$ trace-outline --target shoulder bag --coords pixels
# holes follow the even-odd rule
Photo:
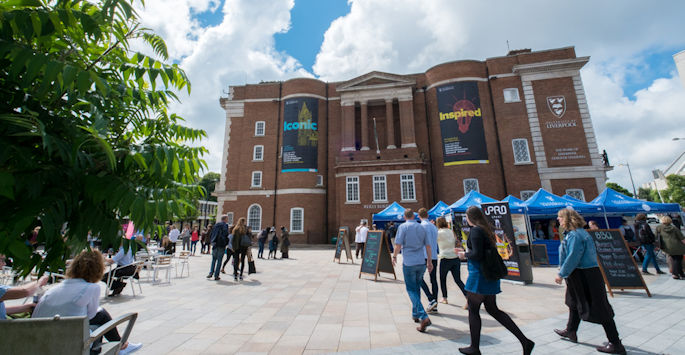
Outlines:
[[[508,275],[508,270],[497,250],[497,247],[492,242],[489,237],[485,236],[488,238],[487,246],[484,250],[484,257],[481,263],[481,270],[485,278],[492,281],[498,280],[503,278]]]

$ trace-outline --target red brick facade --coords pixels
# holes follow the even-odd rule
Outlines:
[[[479,191],[499,200],[509,194],[519,197],[522,191],[534,191],[541,187],[560,195],[579,188],[587,200],[594,198],[606,180],[605,169],[601,163],[579,72],[589,58],[576,58],[573,47],[537,52],[525,51],[482,61],[460,61],[441,64],[419,74],[402,75],[374,72],[344,82],[326,83],[313,79],[295,79],[287,81],[231,87],[231,97],[221,99],[221,105],[226,111],[226,135],[221,184],[217,189],[220,213],[232,214],[233,218],[248,217],[250,207],[261,215],[254,214],[251,223],[260,228],[285,225],[291,232],[292,241],[296,243],[326,243],[340,226],[355,227],[361,219],[367,219],[395,200],[407,208],[432,207],[439,199],[450,204],[465,194],[464,179],[477,179]],[[482,110],[483,129],[488,163],[445,166],[436,87],[455,82],[475,82]],[[301,97],[314,98],[318,104],[318,161],[316,171],[281,172],[285,101]],[[413,199],[403,200],[401,178],[413,179]],[[386,199],[374,202],[374,178],[380,184],[384,178]],[[347,201],[348,178],[358,183],[358,201]],[[302,212],[302,232],[293,231],[291,216],[295,207],[295,214]],[[256,145],[263,145],[263,159],[255,162],[253,154]],[[261,186],[251,186],[254,171],[262,172]],[[255,135],[256,122],[264,122],[264,136]],[[505,89],[518,95],[504,97]],[[518,162],[515,158],[514,143],[517,147]]]

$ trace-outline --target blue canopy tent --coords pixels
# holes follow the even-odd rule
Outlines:
[[[526,210],[526,206],[523,203],[523,201],[511,195],[509,195],[503,199],[502,202],[508,202],[510,207],[511,213],[521,214],[525,214]]]
[[[468,207],[473,206],[480,206],[481,203],[498,202],[498,200],[492,198],[482,194],[479,192],[473,190],[458,200],[448,207],[450,211],[457,213],[465,213]]]
[[[440,200],[437,204],[428,211],[429,219],[434,220],[450,212],[449,206],[444,202]]]
[[[584,202],[574,197],[567,194],[566,194],[560,197],[562,197],[563,198],[573,202]]]
[[[606,188],[599,196],[590,202],[590,204],[601,206],[606,214],[626,214],[649,213],[677,213],[681,211],[680,205],[676,203],[659,203],[639,200],[622,194],[610,188]]]
[[[403,223],[404,219],[403,215],[404,215],[405,208],[396,202],[394,202],[381,211],[377,213],[372,215],[372,223],[376,224],[378,228],[384,229],[385,225],[389,222],[396,222]],[[414,211],[414,215],[418,220],[418,214]]]
[[[578,200],[574,201],[560,197],[540,188],[536,193],[523,203],[526,207],[527,214],[532,216],[535,215],[556,215],[559,210],[565,208],[572,208],[581,214],[596,214],[601,215],[603,211],[601,206],[583,202]]]

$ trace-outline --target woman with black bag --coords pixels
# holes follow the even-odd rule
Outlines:
[[[232,232],[233,236],[232,242],[234,254],[234,281],[243,280],[243,274],[245,263],[245,259],[248,249],[251,245],[251,234],[246,224],[245,217],[239,219],[237,225],[234,227]],[[240,274],[238,277],[238,269],[240,266]]]
[[[496,294],[501,293],[499,280],[503,275],[501,268],[503,263],[497,251],[494,233],[482,212],[477,206],[470,206],[466,212],[466,219],[471,228],[467,242],[468,252],[458,251],[459,256],[463,258],[465,256],[468,260],[468,278],[465,286],[469,312],[469,323],[471,342],[470,347],[458,348],[462,354],[481,354],[479,349],[481,326],[481,319],[479,313],[481,304],[484,304],[487,312],[508,330],[514,334],[521,343],[523,348],[523,354],[530,354],[535,344],[532,340],[528,339],[509,316],[498,308],[496,304]]]
[[[565,303],[569,308],[569,318],[566,328],[562,330],[554,329],[554,332],[572,342],[577,343],[577,332],[581,319],[588,322],[597,323],[602,325],[609,341],[603,346],[596,348],[599,352],[615,354],[627,354],[622,344],[613,318],[614,314],[613,310],[607,299],[603,277],[597,262],[597,254],[594,242],[589,233],[583,229],[586,221],[574,210],[565,208],[558,212],[558,220],[562,228],[566,231],[566,235],[559,248],[559,254],[560,270],[554,281],[559,285],[565,278],[567,286]]]

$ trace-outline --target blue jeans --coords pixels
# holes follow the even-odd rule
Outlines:
[[[193,254],[195,254],[197,246],[198,241],[191,241],[191,245],[190,250],[192,253]]]
[[[258,240],[258,245],[259,247],[258,252],[258,256],[260,259],[263,255],[264,248],[265,246],[265,242],[262,240]]]
[[[428,317],[421,303],[420,292],[420,287],[426,268],[426,264],[422,264],[418,265],[408,266],[403,265],[403,271],[406,289],[412,303],[412,317],[422,320]]]
[[[225,253],[225,247],[223,248],[217,247],[215,246],[212,251],[212,257],[211,266],[210,270],[209,275],[213,274],[215,278],[218,278],[220,273],[221,265],[222,260]]]
[[[660,269],[657,262],[654,251],[654,245],[652,244],[643,244],[642,247],[644,248],[645,252],[644,258],[642,266],[642,271],[647,271],[650,262],[653,262],[655,266],[656,271],[659,273]]]

